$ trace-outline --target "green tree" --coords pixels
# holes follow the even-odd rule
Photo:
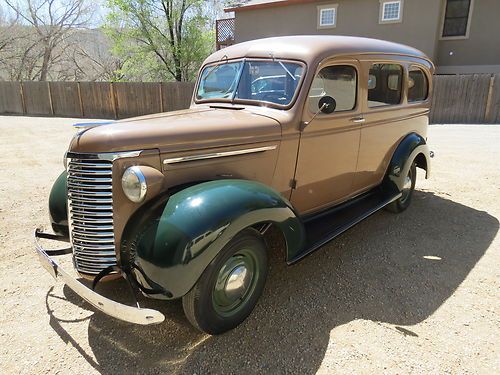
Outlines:
[[[192,80],[205,57],[211,53],[214,48],[214,34],[207,11],[209,4],[206,0],[107,0],[108,14],[105,29],[113,44],[113,53],[124,62],[120,72],[125,79],[134,80],[165,80],[174,79],[178,81],[187,81]]]

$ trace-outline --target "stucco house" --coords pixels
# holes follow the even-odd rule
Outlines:
[[[226,39],[219,46],[265,37],[285,35],[312,34],[328,34],[364,36],[394,41],[413,46],[425,52],[437,65],[437,74],[477,73],[500,73],[500,0],[314,0],[246,0],[227,7],[226,12],[234,12],[234,20],[221,21],[221,26],[226,26],[224,33],[218,33]],[[228,32],[235,33],[229,37]]]

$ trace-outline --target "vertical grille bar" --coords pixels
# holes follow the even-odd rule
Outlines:
[[[112,177],[112,160],[68,158],[68,202],[70,233],[73,250],[74,263],[78,272],[95,276],[102,270],[117,263],[115,248],[115,242],[113,222]]]

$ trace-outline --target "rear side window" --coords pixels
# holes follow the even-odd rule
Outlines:
[[[369,73],[368,92],[368,106],[371,108],[382,106],[399,104],[401,102],[402,92],[403,72],[403,68],[401,65],[393,64],[373,64],[370,69]]]
[[[428,93],[428,81],[427,77],[423,71],[419,68],[415,67],[411,67],[409,70],[408,95],[408,103],[423,101],[427,99]]]
[[[334,65],[322,69],[315,78],[312,84],[308,99],[310,111],[314,113],[318,111],[319,107],[319,101],[322,97],[327,96],[333,97],[336,102],[336,107],[335,112],[354,110],[356,103],[357,81],[357,71],[353,66],[345,65]]]

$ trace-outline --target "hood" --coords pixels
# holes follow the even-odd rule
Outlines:
[[[169,152],[203,148],[218,147],[240,144],[261,142],[278,139],[281,135],[281,126],[277,120],[245,109],[233,109],[205,107],[139,117],[120,121],[87,129],[74,136],[68,151],[87,153],[113,152],[152,149],[158,149],[162,152]]]

